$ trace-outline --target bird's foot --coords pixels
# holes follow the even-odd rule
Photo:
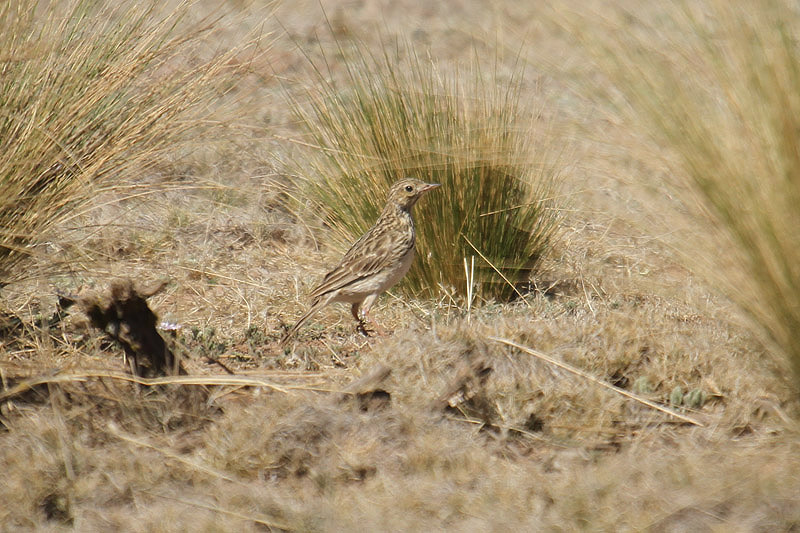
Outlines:
[[[368,325],[366,321],[362,319],[358,323],[356,328],[357,332],[367,337],[372,336],[376,331],[372,329],[368,329]]]
[[[375,336],[384,337],[391,334],[393,330],[388,330],[384,328],[379,324],[373,321],[369,322],[369,323],[365,320],[360,320],[356,328],[358,332],[367,337],[371,337]]]

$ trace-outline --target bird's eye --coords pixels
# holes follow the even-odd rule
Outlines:
[[[408,192],[412,192],[414,190],[413,186],[409,185],[407,185],[406,184],[405,189]]]

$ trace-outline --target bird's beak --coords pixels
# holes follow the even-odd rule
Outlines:
[[[426,184],[421,187],[419,192],[422,193],[426,192],[433,189],[437,188],[441,186],[441,184],[435,183],[429,183],[427,184]]]

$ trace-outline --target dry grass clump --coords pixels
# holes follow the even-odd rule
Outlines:
[[[82,0],[42,5],[38,0],[6,1],[0,8],[0,140],[0,285],[29,276],[31,272],[19,267],[24,259],[35,252],[49,230],[77,216],[88,201],[111,187],[123,192],[140,181],[145,172],[176,154],[190,129],[196,133],[203,124],[199,114],[234,71],[226,65],[229,52],[203,59],[194,52],[208,33],[208,27],[196,25],[187,28],[179,23],[192,5],[184,2],[172,10],[159,10],[156,2],[93,2]]]
[[[463,298],[470,292],[468,277],[477,294],[487,298],[507,298],[515,292],[514,285],[528,280],[550,247],[559,216],[555,199],[558,185],[551,141],[520,98],[524,83],[519,69],[501,73],[500,65],[484,70],[475,59],[468,68],[452,68],[424,56],[410,45],[385,46],[376,55],[358,43],[348,47],[339,42],[337,72],[329,66],[315,71],[315,85],[293,104],[308,134],[302,141],[310,147],[298,159],[297,169],[306,191],[339,242],[348,243],[367,229],[381,210],[389,184],[407,175],[443,185],[415,208],[421,253],[403,285],[412,294],[439,295],[440,287]],[[475,268],[465,271],[464,259],[475,257]]]
[[[688,263],[702,270],[750,315],[773,345],[786,355],[800,380],[800,284],[800,161],[797,149],[800,139],[800,79],[796,35],[800,28],[800,14],[795,6],[781,0],[761,0],[747,9],[722,2],[687,3],[659,15],[658,22],[625,11],[612,12],[604,24],[583,22],[579,28],[615,86],[617,109],[641,124],[667,152],[665,159],[674,174],[666,184],[682,201],[682,207],[693,216],[693,225],[705,231],[681,232],[675,246],[688,257]],[[662,183],[646,183],[659,190]]]

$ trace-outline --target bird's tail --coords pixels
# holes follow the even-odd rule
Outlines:
[[[325,305],[328,302],[324,300],[318,300],[314,302],[305,314],[301,316],[299,320],[292,326],[282,338],[279,344],[280,348],[284,347],[302,325]]]

